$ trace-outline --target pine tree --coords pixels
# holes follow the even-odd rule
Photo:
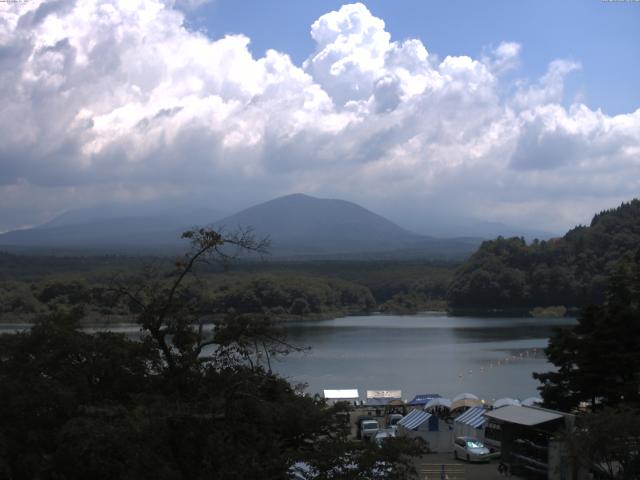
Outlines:
[[[543,383],[539,389],[547,405],[565,410],[575,408],[583,401],[589,402],[595,407],[602,405],[627,405],[640,408],[640,249],[634,257],[626,257],[619,264],[609,279],[609,286],[606,304],[599,306],[590,306],[584,309],[576,325],[572,328],[559,330],[551,339],[546,352],[549,359],[557,368],[556,372],[534,373],[534,377]]]

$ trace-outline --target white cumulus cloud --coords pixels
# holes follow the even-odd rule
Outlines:
[[[301,66],[294,64],[286,52],[270,51],[256,59],[247,48],[251,39],[239,34],[214,39],[188,29],[181,8],[199,3],[150,0],[59,0],[0,3],[0,230],[40,221],[74,205],[116,200],[191,195],[236,206],[295,191],[345,197],[389,213],[405,212],[418,220],[444,208],[455,214],[534,225],[550,229],[567,227],[577,217],[636,195],[640,186],[640,110],[612,117],[578,102],[566,107],[563,96],[565,77],[581,66],[574,60],[554,59],[541,79],[506,80],[503,73],[519,66],[521,45],[506,40],[484,57],[448,56],[438,61],[419,39],[394,40],[384,23],[359,2],[322,15],[310,26],[315,48]]]

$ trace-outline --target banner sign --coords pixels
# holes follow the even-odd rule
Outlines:
[[[401,390],[367,390],[367,399],[378,398],[402,398]]]

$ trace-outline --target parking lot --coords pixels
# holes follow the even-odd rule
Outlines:
[[[465,461],[454,459],[453,453],[429,453],[415,460],[416,468],[419,473],[419,480],[442,480],[443,478],[447,480],[490,480],[505,479],[505,476],[498,474],[498,463],[497,459],[487,463],[469,463]],[[357,433],[357,423],[359,418],[365,417],[377,420],[382,424],[385,419],[381,416],[370,415],[370,417],[365,416],[362,411],[352,411],[350,415],[350,421],[352,437],[356,439]],[[444,465],[445,477],[442,476],[442,466]]]
[[[416,467],[419,473],[420,480],[442,480],[443,478],[449,480],[491,480],[504,479],[506,478],[498,473],[498,462],[494,460],[488,463],[468,463],[464,461],[454,459],[453,454],[447,453],[437,453],[435,454],[426,454],[416,461]],[[442,475],[442,466],[444,465],[445,476]]]

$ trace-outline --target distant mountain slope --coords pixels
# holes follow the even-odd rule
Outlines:
[[[144,224],[153,225],[154,228],[163,226],[166,230],[167,225],[172,227],[177,226],[198,225],[204,223],[209,224],[225,216],[219,211],[214,209],[189,205],[170,203],[166,202],[148,202],[137,205],[104,205],[70,210],[39,226],[36,228],[51,228],[60,227],[105,221],[140,219]]]
[[[156,246],[160,244],[177,245],[178,230],[171,230],[172,225],[167,225],[163,218],[137,218],[133,217],[84,222],[84,223],[54,227],[26,229],[9,232],[0,236],[0,245],[27,247],[72,247],[93,248],[114,246],[118,247],[142,245],[146,244]]]
[[[582,306],[591,303],[601,303],[604,299],[607,277],[625,255],[635,255],[640,245],[640,200],[635,199],[615,209],[604,211],[594,216],[590,226],[578,226],[561,238],[527,244],[518,238],[503,239],[485,242],[456,272],[450,285],[448,295],[450,304],[454,310],[472,308],[484,309],[527,308],[542,306],[563,305],[569,307]]]
[[[528,241],[532,241],[536,238],[540,240],[547,240],[558,235],[555,235],[549,232],[530,228],[517,227],[499,222],[476,222],[468,227],[464,232],[473,233],[474,236],[486,238],[488,239],[500,236],[505,237],[523,237]]]
[[[542,230],[506,224],[501,222],[481,221],[475,218],[462,218],[458,217],[450,218],[442,218],[446,212],[444,211],[440,215],[430,218],[426,225],[422,225],[415,221],[410,223],[408,226],[418,233],[422,233],[438,237],[451,238],[469,237],[487,239],[493,239],[499,236],[506,237],[523,237],[528,241],[532,241],[536,238],[540,240],[547,240],[551,238],[560,236],[560,234]]]
[[[303,258],[371,259],[454,258],[464,258],[476,249],[481,240],[472,238],[440,239],[419,235],[402,228],[387,219],[353,203],[344,200],[320,199],[301,194],[292,194],[259,204],[215,222],[214,214],[207,210],[181,211],[175,208],[95,208],[72,211],[36,228],[10,232],[0,235],[0,246],[16,248],[46,248],[69,249],[97,249],[144,253],[146,249],[162,249],[174,251],[185,248],[185,242],[180,240],[180,233],[195,225],[209,225],[231,232],[239,228],[252,228],[257,237],[268,236],[271,240],[270,252],[274,257]]]
[[[128,207],[120,206],[104,206],[73,210],[65,213],[42,225],[33,228],[13,231],[0,235],[0,246],[43,248],[81,248],[85,249],[115,247],[120,249],[125,248],[161,247],[176,248],[185,245],[180,240],[180,233],[193,225],[212,224],[220,215],[215,210],[202,208],[194,209],[175,207],[164,205],[145,204],[141,206]]]

